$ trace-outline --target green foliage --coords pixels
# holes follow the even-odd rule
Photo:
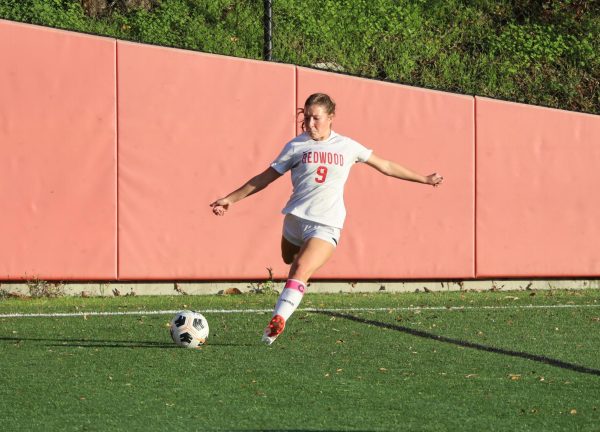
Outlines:
[[[594,52],[591,42],[586,38],[580,39],[570,34],[564,35],[558,32],[554,25],[544,26],[538,24],[524,25],[508,24],[500,35],[490,38],[490,48],[493,55],[505,57],[506,61],[514,66],[514,73],[520,68],[541,68],[545,64],[555,63],[564,58],[565,60],[575,62],[575,66],[585,67],[587,63],[594,62]]]
[[[349,74],[436,89],[600,114],[600,6],[597,1],[571,0],[306,0],[274,0],[273,5],[274,34],[273,57],[276,61],[311,67],[328,67]],[[141,42],[254,59],[261,59],[263,41],[262,2],[246,0],[156,0],[151,10],[111,7],[103,17],[87,18],[78,0],[0,0],[0,17]]]
[[[262,29],[259,14],[243,2],[222,0],[218,1],[199,1],[193,2],[182,0],[173,0],[166,2],[161,2],[153,11],[139,10],[127,16],[121,14],[120,19],[124,21],[123,29],[127,31],[125,35],[126,38],[142,42],[177,47],[246,58],[259,58],[262,54]]]

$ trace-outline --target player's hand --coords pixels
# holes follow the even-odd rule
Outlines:
[[[222,198],[210,204],[212,208],[213,213],[218,216],[223,216],[228,209],[230,204],[231,204],[230,201],[225,198]]]
[[[443,176],[442,176],[437,173],[434,173],[426,177],[427,183],[428,184],[437,187],[441,185],[444,179]]]

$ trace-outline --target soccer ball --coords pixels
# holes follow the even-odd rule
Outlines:
[[[195,311],[185,310],[177,313],[170,322],[170,331],[171,337],[176,344],[182,347],[189,348],[196,348],[204,344],[209,334],[209,327],[206,318],[201,314]]]

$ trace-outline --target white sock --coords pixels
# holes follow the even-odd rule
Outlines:
[[[287,321],[288,319],[293,313],[301,302],[305,289],[304,282],[293,279],[288,279],[283,290],[280,295],[276,304],[273,314],[273,316],[280,315]]]

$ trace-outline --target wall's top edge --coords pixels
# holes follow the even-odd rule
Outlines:
[[[379,80],[373,78],[363,77],[342,72],[333,71],[322,69],[315,67],[314,68],[302,66],[296,66],[298,70],[310,71],[316,73],[321,73],[331,75],[339,75],[351,79],[372,81],[384,85],[397,87],[401,87],[412,90],[445,95],[471,100],[473,100],[474,96],[470,95],[446,91],[408,85],[389,81]]]
[[[596,114],[543,106],[492,98],[483,96],[471,95],[464,94],[415,86],[353,75],[348,73],[327,70],[314,67],[299,66],[275,61],[268,61],[244,58],[204,52],[189,49],[172,47],[118,39],[108,36],[97,35],[71,30],[62,29],[35,24],[26,23],[0,18],[0,24],[35,27],[52,31],[63,33],[70,33],[80,35],[84,37],[96,38],[115,41],[120,44],[142,45],[162,49],[182,51],[210,57],[227,58],[236,61],[257,63],[261,63],[283,67],[303,69],[317,73],[334,74],[360,80],[367,80],[376,82],[386,85],[403,87],[417,91],[430,92],[471,99],[476,98],[482,100],[487,100],[495,102],[508,103],[517,105],[533,107],[550,110],[599,117],[600,115]]]
[[[187,54],[197,55],[205,57],[210,57],[222,59],[238,62],[249,62],[255,64],[265,65],[265,67],[274,67],[274,66],[293,69],[297,67],[291,64],[272,62],[274,61],[268,61],[244,58],[204,52],[189,49],[165,46],[118,39],[116,40],[118,45],[139,46],[147,47],[151,49],[184,52]]]
[[[475,96],[476,100],[484,102],[494,103],[499,104],[508,104],[525,108],[531,108],[545,110],[553,112],[559,112],[571,114],[575,115],[588,116],[595,118],[600,118],[600,115],[596,114],[576,111],[567,110],[563,109],[538,105],[528,104],[520,102],[509,101],[487,97],[479,96]]]
[[[22,22],[9,20],[0,18],[0,25],[10,25],[18,27],[32,27],[38,29],[68,35],[66,34],[76,35],[84,38],[101,39],[107,41],[115,42],[117,40],[114,38],[109,36],[105,36],[71,30],[63,29],[35,24],[26,23]]]

